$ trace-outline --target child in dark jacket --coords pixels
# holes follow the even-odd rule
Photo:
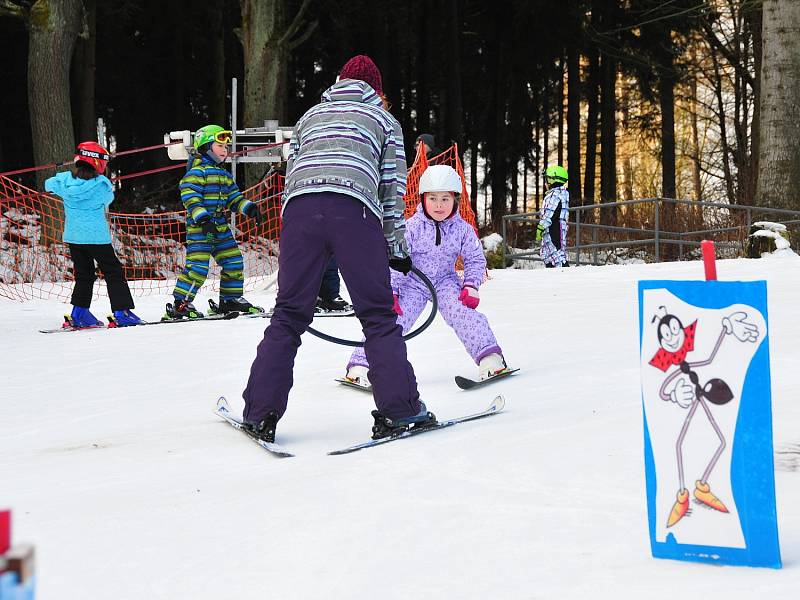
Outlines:
[[[65,317],[65,326],[80,328],[104,326],[89,310],[96,278],[95,262],[99,268],[106,282],[113,314],[109,319],[117,326],[130,326],[140,324],[141,320],[132,312],[134,304],[122,266],[113,249],[110,230],[107,219],[107,209],[114,198],[113,187],[109,179],[104,175],[110,157],[107,150],[95,142],[82,142],[77,148],[72,171],[61,172],[45,181],[45,189],[61,198],[64,204],[65,220],[63,239],[69,246],[71,258],[74,264],[75,280],[71,301],[73,307],[71,315]]]

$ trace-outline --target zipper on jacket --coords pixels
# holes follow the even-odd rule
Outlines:
[[[441,245],[441,234],[440,225],[439,221],[434,220],[435,225],[436,229],[436,234],[435,245],[437,246]]]
[[[364,206],[362,206],[362,218],[365,219],[366,219],[366,207]]]

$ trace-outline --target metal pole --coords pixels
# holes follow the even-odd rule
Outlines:
[[[580,209],[578,208],[575,213],[576,215],[576,244],[575,248],[576,256],[576,266],[580,266],[580,261],[581,253],[580,255],[581,237],[581,232],[580,223],[581,225]]]
[[[231,108],[232,150],[235,154],[236,148],[237,111],[238,88],[237,78],[232,78],[231,99]],[[234,181],[236,181],[237,171],[237,157],[233,156],[231,159],[231,170]],[[235,212],[231,212],[231,227],[235,232],[236,216]]]

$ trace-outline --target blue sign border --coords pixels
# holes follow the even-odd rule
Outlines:
[[[767,334],[751,361],[744,383],[732,448],[731,471],[732,492],[737,506],[746,548],[735,548],[679,544],[670,533],[666,542],[655,541],[655,532],[657,477],[643,399],[644,441],[649,535],[653,557],[718,564],[781,568],[775,499],[769,348],[769,330],[766,281],[740,282],[651,280],[638,282],[640,355],[643,335],[643,291],[655,289],[665,289],[686,303],[705,309],[720,309],[735,304],[749,305],[761,312],[767,324]]]

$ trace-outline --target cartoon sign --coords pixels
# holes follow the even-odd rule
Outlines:
[[[651,551],[655,557],[739,565],[781,567],[775,507],[766,289],[766,282],[668,281],[639,281],[640,355],[645,431],[645,459]]]

